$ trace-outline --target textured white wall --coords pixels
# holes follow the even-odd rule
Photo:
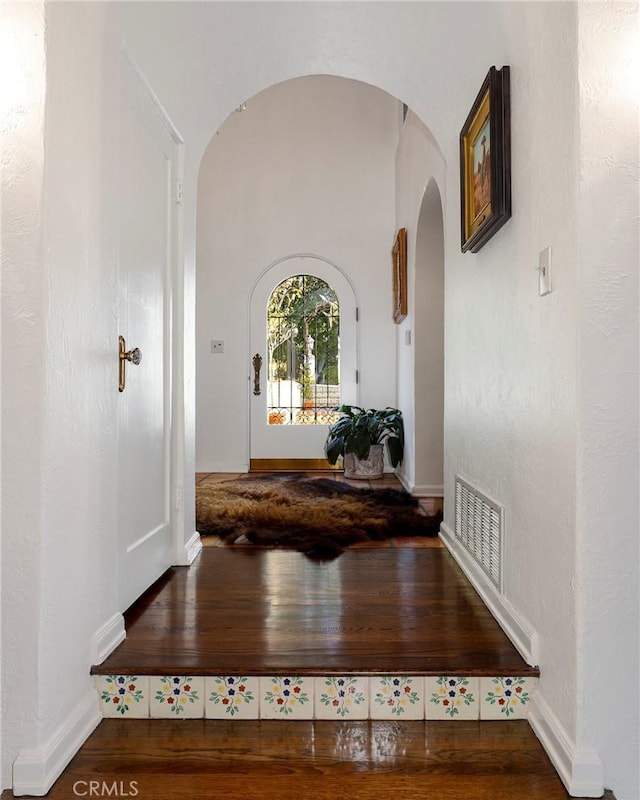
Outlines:
[[[47,9],[47,102],[45,122],[45,169],[46,371],[46,419],[42,445],[43,456],[42,577],[43,609],[39,638],[45,656],[39,678],[39,706],[43,722],[42,735],[46,739],[79,699],[91,689],[92,681],[87,672],[90,638],[116,610],[117,528],[117,402],[115,357],[117,342],[117,262],[118,186],[114,184],[116,151],[117,61],[103,53],[106,6],[81,3],[77,9],[53,3]],[[65,677],[51,692],[52,673]]]
[[[90,670],[93,635],[117,612],[117,341],[117,241],[120,188],[117,184],[120,36],[109,36],[106,3],[18,3],[2,7],[8,21],[1,32],[18,51],[14,56],[13,105],[3,109],[3,311],[2,405],[3,525],[3,741],[2,786],[10,786],[12,764],[21,751],[28,752],[20,773],[38,781],[47,747],[53,746],[53,759],[58,758],[59,728],[77,715],[77,730],[99,720]]]
[[[443,484],[444,440],[444,280],[445,276],[443,214],[441,199],[436,181],[432,179],[427,186],[420,209],[415,246],[415,326],[413,330],[415,354],[414,372],[415,438],[414,450],[416,491],[436,493]]]
[[[41,524],[42,463],[40,450],[45,421],[45,355],[44,272],[42,262],[44,139],[43,125],[45,94],[44,3],[3,3],[0,9],[0,69],[2,88],[0,95],[0,134],[2,138],[2,288],[1,299],[2,391],[1,395],[2,431],[2,595],[2,788],[10,786],[11,764],[22,744],[38,740],[37,695],[38,665],[42,650],[37,637],[42,611],[40,534]]]
[[[360,309],[360,403],[375,407],[395,404],[395,351],[391,304],[391,248],[394,220],[394,154],[397,137],[397,100],[366,84],[320,75],[282,83],[248,100],[245,113],[232,113],[209,145],[201,165],[198,199],[197,306],[197,469],[231,469],[248,466],[247,426],[250,361],[248,337],[249,296],[260,273],[278,259],[296,253],[314,253],[337,265],[352,283]],[[225,354],[210,354],[211,339],[225,340]]]
[[[443,208],[432,200],[446,188],[446,166],[435,140],[424,123],[410,110],[401,129],[396,156],[396,227],[407,227],[408,315],[397,328],[396,335],[399,407],[403,409],[407,441],[411,442],[401,473],[405,485],[412,490],[425,491],[425,487],[443,487],[443,400],[444,390],[443,357],[444,271]],[[431,189],[422,214],[427,187],[431,181]],[[407,346],[405,338],[407,332],[411,333],[412,343]]]
[[[93,634],[116,610],[116,483],[117,457],[115,419],[116,266],[114,233],[118,208],[109,204],[113,166],[113,122],[116,109],[114,60],[103,65],[106,6],[51,4],[45,10],[38,4],[16,4],[19,29],[14,40],[40,48],[39,63],[27,67],[29,93],[40,97],[32,115],[17,114],[17,132],[25,137],[11,159],[21,158],[20,174],[11,179],[18,191],[13,193],[2,237],[14,254],[12,269],[3,278],[3,301],[8,309],[2,384],[12,389],[3,393],[3,473],[11,477],[3,483],[3,552],[7,575],[3,651],[5,655],[3,733],[7,745],[3,761],[3,786],[9,785],[11,764],[20,750],[42,746],[77,706],[91,696],[90,645]],[[43,104],[45,47],[47,103]],[[15,249],[31,239],[31,251]],[[35,227],[41,209],[41,229]]]
[[[638,420],[639,396],[639,198],[639,158],[640,45],[638,4],[582,3],[579,12],[580,150],[579,217],[580,257],[578,499],[577,580],[578,607],[578,676],[583,690],[578,697],[579,743],[600,753],[605,769],[605,785],[613,789],[617,800],[635,800],[640,797],[639,754],[640,719],[638,634],[640,630],[639,595],[639,520],[638,489],[640,485]],[[620,701],[611,703],[614,690]]]
[[[575,573],[577,237],[575,198],[577,176],[576,37],[576,10],[571,4],[500,4],[502,23],[511,31],[503,46],[509,51],[491,61],[511,65],[511,108],[513,217],[478,254],[460,254],[457,134],[476,93],[466,93],[447,141],[446,317],[445,522],[453,529],[454,479],[457,473],[505,506],[504,594],[510,604],[533,625],[540,638],[541,693],[573,739],[576,735],[576,694],[578,690],[576,665],[575,598],[570,585]],[[553,246],[555,292],[542,298],[538,296],[538,253],[549,244]]]

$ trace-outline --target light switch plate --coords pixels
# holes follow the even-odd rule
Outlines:
[[[539,254],[539,263],[538,267],[539,277],[539,295],[544,296],[552,292],[550,269],[551,271],[552,249],[550,245]]]
[[[211,340],[211,353],[220,354],[224,352],[224,340]]]

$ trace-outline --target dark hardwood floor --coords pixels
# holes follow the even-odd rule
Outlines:
[[[52,800],[68,800],[88,795],[93,780],[96,796],[138,797],[142,800],[362,800],[567,800],[568,795],[526,721],[493,722],[392,722],[156,720],[105,720],[97,728],[47,795]],[[3,800],[14,796],[5,791]]]
[[[395,546],[349,550],[334,562],[314,563],[298,553],[266,549],[206,547],[191,568],[172,568],[126,614],[128,639],[101,665],[92,669],[95,674],[358,674],[401,673],[405,674],[538,675],[519,656],[445,549],[432,539],[429,548],[410,541]],[[355,721],[106,719],[101,722],[47,795],[52,800],[72,800],[79,796],[137,797],[143,800],[470,800],[568,800],[568,795],[527,721]],[[6,790],[1,800],[14,797]]]
[[[444,548],[351,549],[334,561],[317,563],[296,552],[278,550],[205,548],[191,568],[172,568],[127,614],[127,640],[92,672],[96,674],[228,674],[261,675],[395,674],[418,675],[538,675],[537,671],[524,662]]]

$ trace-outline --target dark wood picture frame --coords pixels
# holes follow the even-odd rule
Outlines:
[[[508,65],[499,70],[494,66],[490,68],[460,133],[461,236],[461,251],[477,253],[511,216],[511,152],[510,129],[510,71]]]
[[[392,250],[392,261],[393,269],[392,273],[393,291],[393,318],[395,323],[398,324],[404,320],[407,315],[407,232],[406,228],[400,228],[397,233]]]

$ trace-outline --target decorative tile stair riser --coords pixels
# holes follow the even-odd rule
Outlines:
[[[424,699],[424,685],[426,680],[422,677],[394,676],[370,678],[371,693],[370,716],[374,719],[407,719],[416,720],[425,718]]]
[[[479,677],[442,676],[435,678],[426,678],[426,720],[448,720],[452,719],[471,720],[478,720],[481,714],[481,697],[479,689]]]
[[[336,719],[364,720],[369,718],[370,679],[366,677],[346,676],[342,677],[314,677],[315,719],[335,720]]]
[[[204,678],[191,676],[150,676],[149,681],[149,690],[150,718],[179,718],[188,719],[204,717]]]
[[[138,718],[149,718],[149,678],[129,675],[113,675],[111,676],[95,676],[95,684],[100,700],[100,706],[104,717],[111,718],[119,717]]]
[[[283,676],[159,676],[101,675],[94,678],[103,717],[132,718],[291,719],[374,720],[404,719],[409,720],[509,720],[526,718],[531,698],[537,686],[538,677],[407,676],[397,675],[374,677],[352,675],[317,677]]]
[[[216,676],[205,678],[205,717],[215,719],[260,719],[260,681],[259,677],[235,676]]]

